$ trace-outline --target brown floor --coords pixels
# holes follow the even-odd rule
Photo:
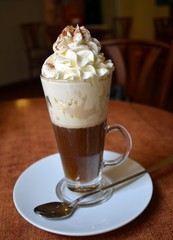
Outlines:
[[[9,85],[0,87],[0,101],[17,99],[20,98],[27,98],[42,97],[44,96],[42,88],[40,79],[39,78],[37,79],[24,81]]]

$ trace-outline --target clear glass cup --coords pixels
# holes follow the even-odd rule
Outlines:
[[[102,171],[105,166],[114,166],[119,164],[126,160],[132,147],[132,143],[130,135],[124,127],[118,124],[111,126],[107,125],[107,121],[109,98],[111,82],[111,74],[107,78],[101,79],[92,79],[95,81],[69,81],[49,79],[41,76],[41,80],[48,108],[56,139],[65,177],[58,183],[56,191],[58,196],[61,200],[70,201],[74,200],[78,195],[97,189],[110,183],[109,179],[102,175]],[[106,134],[114,131],[119,132],[125,140],[126,145],[125,150],[120,156],[110,161],[103,159],[104,145]],[[85,202],[83,204],[90,204],[107,199],[111,194],[111,190],[98,194]]]

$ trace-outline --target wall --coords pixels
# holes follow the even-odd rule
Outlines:
[[[160,6],[156,5],[155,0],[144,0],[146,1],[140,0],[133,0],[133,8],[131,9],[133,18],[134,18],[134,23],[132,29],[131,36],[135,38],[139,38],[152,39],[154,38],[154,28],[153,19],[154,17],[165,16],[169,16],[169,10],[168,6]],[[126,7],[122,8],[122,12],[124,12],[125,8]],[[124,0],[123,2],[127,1],[128,0]]]
[[[20,27],[19,29],[20,24],[24,22],[35,21],[43,21],[44,16],[43,15],[43,5],[42,0],[0,0],[0,26],[1,31],[0,44],[0,54],[1,52],[0,59],[0,86],[15,82],[20,80],[24,80],[28,78],[28,68],[26,55],[23,40],[21,36]]]
[[[119,5],[118,0],[102,0],[103,12],[102,10],[103,14],[103,19],[104,23],[111,25],[112,22],[111,21],[113,17],[118,15],[119,8],[118,10]]]
[[[116,0],[116,10],[118,7],[118,11],[114,11],[117,12],[117,16],[131,16],[133,19],[133,24],[132,28],[131,35],[132,38],[136,38],[153,39],[154,37],[154,31],[153,18],[156,17],[165,16],[169,16],[169,7],[165,5],[156,5],[156,0]]]

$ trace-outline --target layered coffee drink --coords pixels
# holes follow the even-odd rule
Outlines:
[[[58,146],[61,156],[63,167],[67,178],[73,180],[71,181],[89,182],[95,179],[99,176],[100,169],[102,169],[102,160],[104,144],[105,134],[105,128],[106,124],[104,122],[92,127],[82,128],[66,128],[57,126],[53,124],[56,138]]]
[[[77,186],[82,189],[83,184],[86,185],[95,182],[99,183],[100,175],[103,163],[103,154],[104,142],[106,131],[106,122],[108,110],[109,97],[111,82],[111,78],[114,67],[111,60],[106,60],[103,53],[101,53],[101,46],[98,40],[92,38],[88,30],[84,27],[78,27],[67,26],[57,39],[53,46],[54,53],[44,62],[41,74],[41,79],[43,88],[47,102],[48,108],[54,131],[67,183],[73,189],[72,185]]]

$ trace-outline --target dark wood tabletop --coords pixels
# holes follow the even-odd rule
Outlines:
[[[65,240],[80,239],[76,237],[64,236],[47,232],[40,229],[32,225],[23,218],[16,209],[13,202],[13,191],[15,183],[21,173],[33,163],[42,158],[58,151],[44,98],[38,99],[22,99],[0,103],[0,217],[0,239],[5,240],[33,239],[48,240]],[[133,147],[129,157],[138,162],[146,168],[152,164],[161,160],[173,153],[173,114],[162,110],[138,104],[118,101],[110,101],[108,121],[110,124],[117,123],[121,124],[129,130],[133,141]],[[126,239],[131,240],[135,240],[139,239],[146,240],[158,239],[173,240],[173,165],[168,166],[151,174],[154,188],[152,199],[147,207],[138,217],[128,224],[118,229],[99,235],[84,237],[82,239],[103,240],[101,239],[114,240],[122,240]],[[113,141],[110,137],[106,144],[105,148],[111,149],[114,145]]]

